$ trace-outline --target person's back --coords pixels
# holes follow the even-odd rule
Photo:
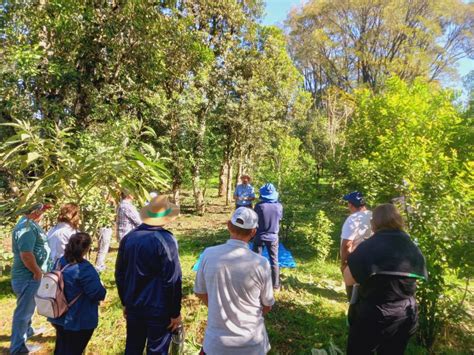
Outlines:
[[[251,355],[265,354],[271,349],[264,323],[264,308],[270,308],[274,303],[273,292],[269,262],[263,257],[251,251],[246,241],[235,239],[230,239],[224,244],[206,249],[203,255],[196,278],[194,290],[199,297],[207,298],[209,313],[203,348],[204,353],[209,355],[218,354],[246,354]],[[243,209],[255,215],[254,212],[245,208],[239,208],[236,212]]]
[[[117,236],[119,239],[119,241],[128,233],[142,223],[140,216],[136,208],[132,203],[133,197],[128,191],[122,191],[121,195],[122,199],[120,203],[117,208]]]
[[[62,272],[64,283],[64,292],[68,303],[72,302],[77,297],[79,297],[64,315],[55,319],[48,319],[51,323],[63,326],[65,330],[76,331],[87,329],[88,330],[96,328],[98,324],[98,310],[99,302],[105,299],[106,290],[101,283],[99,275],[92,264],[85,259],[80,262],[71,264]],[[62,257],[57,262],[56,269],[62,269],[69,263]]]
[[[155,197],[139,211],[143,223],[128,234],[121,240],[116,264],[115,275],[119,296],[123,306],[127,325],[127,334],[125,350],[125,354],[142,354],[146,343],[147,354],[167,354],[171,339],[171,333],[180,327],[181,323],[182,276],[179,259],[177,242],[171,233],[162,227],[169,223],[179,216],[179,207],[169,202],[167,196],[160,195]]]
[[[341,236],[342,240],[352,240],[352,250],[355,250],[363,241],[368,239],[371,237],[372,233],[370,222],[373,213],[369,210],[364,210],[352,213],[346,220],[343,226]]]
[[[160,227],[155,227],[142,224],[124,237],[120,245],[120,256],[117,260],[116,270],[117,274],[117,285],[122,302],[129,312],[135,312],[155,316],[169,316],[179,314],[178,306],[181,300],[181,288],[172,286],[181,282],[181,272],[176,241],[170,232]]]
[[[273,237],[278,238],[280,223],[283,213],[283,209],[281,203],[277,202],[259,202],[255,207],[255,211],[259,218],[259,224],[257,230],[257,236],[263,236],[262,240],[272,240]]]

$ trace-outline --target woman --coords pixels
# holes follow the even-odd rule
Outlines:
[[[74,301],[67,312],[59,318],[51,319],[47,319],[52,323],[56,330],[55,355],[77,355],[82,354],[98,324],[98,308],[99,302],[105,299],[106,291],[100,280],[98,273],[90,262],[84,259],[92,243],[91,237],[86,233],[76,233],[71,236],[65,250],[64,256],[57,261],[56,269],[63,269],[64,290],[67,302],[70,303]]]
[[[347,285],[360,284],[358,291],[358,300],[350,306],[349,317],[350,326],[347,349],[347,355],[355,354],[359,355],[370,354],[403,354],[409,339],[415,332],[418,319],[417,306],[415,298],[416,279],[426,279],[427,275],[424,258],[420,250],[403,230],[403,219],[395,207],[390,204],[383,204],[374,209],[371,223],[374,235],[359,246],[348,258],[348,265],[344,272],[344,278]]]
[[[51,258],[54,263],[63,256],[65,247],[72,235],[77,232],[80,222],[80,215],[79,206],[73,203],[69,203],[62,206],[57,220],[58,223],[48,232],[48,243],[51,250]]]

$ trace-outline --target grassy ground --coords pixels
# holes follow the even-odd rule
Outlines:
[[[345,294],[337,264],[333,262],[320,262],[314,253],[303,244],[286,241],[295,257],[298,265],[297,269],[282,269],[282,289],[276,296],[277,304],[265,320],[272,347],[271,354],[311,354],[312,348],[324,348],[335,347],[344,350],[347,336]],[[222,201],[215,200],[204,217],[194,216],[186,213],[169,227],[175,234],[179,240],[183,277],[184,298],[182,315],[185,323],[186,335],[186,344],[185,349],[187,354],[196,354],[200,348],[206,323],[207,310],[192,293],[194,273],[191,269],[201,251],[206,247],[224,242],[228,237],[224,226],[231,210],[224,207]],[[123,352],[125,339],[125,325],[113,278],[113,267],[116,256],[116,243],[107,259],[108,270],[101,275],[108,291],[106,302],[101,303],[99,326],[96,330],[87,349],[87,354],[118,354]],[[11,290],[9,276],[5,275],[0,278],[0,354],[8,350],[12,314],[15,304],[15,299]],[[42,316],[34,315],[34,326],[47,325],[49,330],[43,335],[33,338],[33,341],[44,346],[44,354],[50,354],[54,346],[54,332]],[[422,349],[410,344],[408,354],[424,354]],[[452,349],[451,354],[469,353]]]

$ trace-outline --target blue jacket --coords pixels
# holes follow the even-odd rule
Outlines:
[[[283,216],[283,208],[280,202],[260,202],[256,204],[254,209],[258,216],[258,226],[256,234],[256,237],[264,241],[276,241],[278,237],[280,222]]]
[[[98,324],[98,311],[99,301],[105,300],[106,290],[100,280],[98,273],[89,261],[85,260],[79,263],[70,265],[63,271],[64,289],[66,300],[70,303],[78,294],[83,293],[64,315],[59,318],[54,319],[48,318],[51,323],[63,326],[65,330],[76,331],[96,328]],[[68,264],[64,257],[58,260],[60,269]]]
[[[175,318],[180,314],[182,293],[182,274],[179,259],[177,242],[170,232],[162,228],[142,224],[125,236],[120,243],[116,264],[115,277],[120,299],[128,314],[161,318],[166,321],[170,318]]]

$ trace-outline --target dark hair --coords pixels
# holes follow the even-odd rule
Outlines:
[[[64,256],[68,263],[80,262],[84,260],[84,256],[86,252],[92,244],[92,240],[89,234],[83,232],[79,232],[72,235],[69,240],[68,244],[66,246]]]
[[[372,225],[372,230],[374,233],[383,230],[403,230],[404,226],[403,219],[396,207],[392,204],[386,203],[387,204],[382,204],[376,207],[373,211],[371,223]]]
[[[127,199],[128,197],[132,195],[133,194],[129,191],[131,190],[126,189],[122,189],[120,195],[121,199],[124,200],[122,199]]]

